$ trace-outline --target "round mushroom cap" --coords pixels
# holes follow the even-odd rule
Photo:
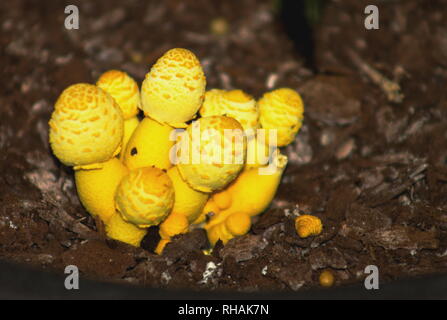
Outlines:
[[[236,119],[242,126],[246,130],[252,129],[255,130],[259,127],[258,119],[259,115],[255,99],[241,90],[233,90],[229,91],[214,89],[206,92],[204,102],[199,112],[204,117],[216,115],[225,115]]]
[[[144,167],[133,170],[126,176],[122,180],[116,192],[115,196],[116,206],[125,221],[132,223],[141,228],[145,228],[153,225],[157,225],[166,218],[173,208],[175,197],[174,188],[172,182],[164,170],[154,167]]]
[[[168,124],[174,127],[186,127],[185,122],[194,118],[202,103],[204,98],[206,82],[205,76],[199,61],[195,55],[189,50],[180,48],[175,48],[166,52],[152,67],[149,73],[147,73],[141,89],[142,107],[145,115],[150,117],[159,122]]]
[[[222,189],[237,177],[244,165],[246,157],[246,139],[243,132],[243,129],[239,122],[233,118],[224,116],[212,116],[205,117],[193,122],[186,130],[188,139],[187,148],[180,148],[178,168],[182,177],[193,189],[208,193]]]
[[[99,87],[111,95],[119,106],[123,114],[125,120],[129,119],[137,115],[141,104],[139,88],[135,80],[126,73],[118,70],[109,70],[101,75],[96,84]]]
[[[49,138],[51,147],[53,152],[60,161],[66,165],[71,166],[80,167],[104,162],[110,159],[119,152],[119,150],[123,135],[124,121],[122,113],[119,107],[110,95],[95,85],[80,83],[71,86],[64,90],[57,101],[49,123]]]
[[[258,102],[258,106],[260,114],[260,123],[263,129],[266,129],[266,138],[270,138],[270,130],[276,130],[277,134],[277,141],[276,146],[281,147],[290,144],[294,139],[302,124],[304,108],[302,100],[299,94],[295,90],[287,88],[282,88],[264,94],[262,98]],[[272,141],[269,141],[270,145],[276,144]]]

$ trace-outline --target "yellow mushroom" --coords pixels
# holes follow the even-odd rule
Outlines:
[[[295,227],[298,234],[301,238],[306,238],[306,237],[319,235],[322,231],[323,226],[321,221],[318,217],[310,215],[301,215],[296,218],[295,223]]]
[[[141,228],[145,228],[153,225],[157,225],[166,218],[173,208],[174,202],[174,189],[171,180],[163,170],[155,167],[145,167],[133,170],[126,176],[122,180],[118,187],[115,197],[116,207],[125,221],[132,223]]]
[[[193,122],[186,130],[188,141],[187,147],[180,147],[178,169],[183,179],[195,190],[209,193],[218,190],[222,189],[237,177],[244,165],[246,154],[246,140],[239,122],[232,118],[223,116],[213,116],[209,117],[205,117]]]
[[[139,247],[142,240],[146,234],[147,230],[138,227],[131,223],[125,221],[119,213],[115,212],[105,224],[105,229],[106,233],[109,238],[123,242],[131,245],[137,247]]]
[[[105,163],[102,168],[85,170],[86,169],[75,170],[75,179],[77,191],[80,200],[83,205],[90,214],[95,217],[100,217],[105,224],[115,212],[115,201],[114,199],[116,190],[123,177],[128,173],[127,169],[118,158],[113,158]]]
[[[254,130],[259,127],[258,119],[259,115],[255,99],[249,95],[240,90],[227,91],[223,90],[214,89],[206,92],[203,104],[199,111],[202,117],[218,115],[224,115],[236,119],[242,126],[245,131],[250,129]]]
[[[302,100],[299,94],[295,90],[287,88],[282,88],[264,94],[262,98],[258,102],[258,106],[260,114],[259,120],[262,127],[268,131],[271,130],[276,130],[277,134],[277,146],[280,147],[285,146],[293,142],[296,134],[300,128],[302,123],[304,108]],[[266,137],[270,138],[270,133],[266,133]],[[274,144],[274,142],[270,140],[269,144]]]
[[[325,271],[322,271],[319,277],[319,282],[322,287],[330,287],[334,285],[335,280],[334,276],[332,272],[328,270],[323,270]]]
[[[127,145],[124,155],[124,164],[131,170],[138,168],[152,166],[162,169],[169,169],[172,165],[170,158],[170,151],[175,142],[170,140],[170,136],[173,128],[167,125],[160,124],[158,122],[146,117],[140,123],[133,133],[127,144]]]
[[[206,79],[199,61],[195,55],[189,50],[180,48],[175,48],[166,52],[153,66],[143,81],[141,95],[144,114],[156,120],[161,123],[168,124],[174,127],[186,127],[186,122],[194,118],[203,101],[206,83]]]
[[[50,128],[49,139],[53,152],[60,161],[66,165],[73,166],[75,170],[83,168],[94,168],[101,167],[103,163],[110,159],[120,151],[120,147],[123,136],[123,116],[119,107],[110,95],[96,86],[88,84],[80,83],[71,86],[64,90],[57,101],[49,123]]]
[[[245,169],[234,182],[225,189],[213,195],[205,206],[204,213],[208,213],[210,209],[214,214],[211,218],[205,225],[210,242],[213,246],[220,239],[225,243],[232,238],[246,233],[250,229],[251,223],[250,218],[263,212],[269,205],[274,197],[282,175],[287,163],[287,157],[281,154],[277,150],[269,167],[265,166],[258,168]]]
[[[122,150],[125,150],[127,142],[135,129],[138,125],[139,121],[137,116],[141,103],[139,88],[135,80],[126,73],[118,70],[109,70],[101,75],[96,84],[99,87],[111,95],[119,106],[123,114],[124,120],[124,133],[122,145]]]
[[[161,240],[157,249],[156,252],[161,253],[164,247],[174,235],[185,233],[189,231],[189,227],[192,222],[198,218],[202,211],[209,197],[209,194],[194,190],[182,179],[176,166],[169,169],[167,173],[173,184],[175,192],[175,201],[172,211],[169,215],[160,225],[160,232]]]

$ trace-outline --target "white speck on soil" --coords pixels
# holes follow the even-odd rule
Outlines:
[[[9,228],[16,230],[19,228],[10,220],[9,221]]]
[[[296,217],[300,216],[299,209],[298,207],[297,207],[292,210],[288,208],[284,209],[284,213],[286,217]]]
[[[167,284],[169,283],[172,278],[168,271],[164,271],[161,275],[161,279],[162,283]]]
[[[203,273],[202,280],[198,282],[200,283],[198,284],[207,284],[209,280],[213,275],[216,270],[218,265],[217,265],[213,262],[211,261],[207,263],[205,270]]]
[[[438,252],[437,256],[439,257],[442,257],[447,256],[447,248],[443,253],[439,254]]]
[[[262,275],[265,275],[263,276],[267,275],[268,270],[268,266],[266,264],[266,267],[265,265],[261,271]]]

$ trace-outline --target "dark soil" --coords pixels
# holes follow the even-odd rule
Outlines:
[[[323,270],[333,270],[337,285],[362,282],[366,265],[378,265],[382,281],[428,274],[447,272],[447,79],[447,0],[366,1],[354,0],[330,1],[314,34],[314,69],[289,37],[271,1],[248,0],[230,1],[189,0],[144,1],[70,1],[78,5],[81,13],[79,30],[65,30],[64,1],[16,1],[0,2],[0,69],[3,75],[0,96],[0,258],[61,272],[67,264],[76,264],[85,277],[156,287],[206,289],[227,289],[245,291],[273,289],[294,290],[318,286],[318,275]],[[103,71],[114,68],[127,71],[140,82],[151,65],[165,51],[173,47],[185,47],[194,51],[202,61],[210,88],[240,88],[258,97],[265,91],[283,86],[295,88],[302,94],[306,105],[305,121],[295,143],[285,149],[290,160],[277,196],[270,209],[255,222],[249,234],[231,241],[225,247],[218,245],[211,256],[200,251],[208,245],[204,231],[198,229],[177,238],[160,256],[107,239],[78,201],[71,170],[63,166],[52,156],[48,143],[48,121],[56,98],[65,87],[76,82],[94,82]],[[299,239],[293,227],[294,217],[301,213],[315,214],[323,220],[324,232],[315,238]],[[380,10],[380,30],[368,31],[363,26],[365,5],[376,3]],[[228,24],[228,32],[222,35],[212,33],[212,21],[222,17]],[[402,91],[384,88],[391,82]]]

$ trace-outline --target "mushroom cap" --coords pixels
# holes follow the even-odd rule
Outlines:
[[[226,90],[213,89],[205,93],[205,98],[202,106],[199,112],[204,117],[216,115],[225,115],[236,119],[242,126],[246,130],[251,129],[256,130],[259,126],[258,120],[259,115],[255,99],[249,95],[240,90],[224,91]]]
[[[166,52],[152,67],[149,73],[147,73],[141,89],[142,107],[144,114],[156,120],[161,123],[166,123],[174,127],[186,127],[185,122],[194,118],[203,101],[205,91],[206,81],[205,76],[199,61],[195,55],[189,50],[180,48],[175,48]]]
[[[113,157],[119,150],[123,135],[123,118],[121,110],[110,95],[101,89],[93,85],[89,84],[80,83],[71,86],[64,90],[57,101],[49,123],[50,128],[49,137],[50,142],[53,152],[60,161],[66,165],[71,166],[83,166],[107,161]]]
[[[140,94],[138,86],[135,80],[126,73],[118,70],[109,70],[101,75],[96,84],[99,87],[111,95],[121,109],[125,120],[129,119],[137,115],[141,104]]]
[[[287,88],[282,88],[264,94],[262,98],[258,102],[258,106],[260,114],[259,120],[262,127],[268,131],[273,129],[277,131],[277,146],[281,147],[291,143],[294,139],[296,134],[300,128],[302,124],[304,108],[302,100],[299,94],[295,90]],[[269,138],[269,132],[266,132],[266,138]]]
[[[146,167],[133,170],[126,176],[122,180],[116,192],[115,199],[117,208],[125,221],[132,223],[141,228],[157,225],[166,218],[173,208],[174,202],[174,190],[172,182],[166,173],[162,170],[155,167]]]
[[[132,245],[132,246],[139,247],[142,240],[146,234],[147,230],[138,227],[131,223],[125,221],[119,213],[115,212],[108,221],[105,225],[105,229],[106,233],[109,238],[123,242]]]
[[[306,238],[306,237],[319,235],[322,231],[323,226],[321,221],[318,217],[311,215],[304,214],[299,216],[295,219],[295,227],[298,234],[301,238]]]
[[[244,165],[246,157],[246,141],[242,127],[238,121],[232,118],[224,116],[212,116],[201,118],[189,125],[186,131],[188,139],[186,151],[183,147],[179,149],[180,160],[177,166],[182,177],[193,189],[208,193],[222,189],[237,177]]]

